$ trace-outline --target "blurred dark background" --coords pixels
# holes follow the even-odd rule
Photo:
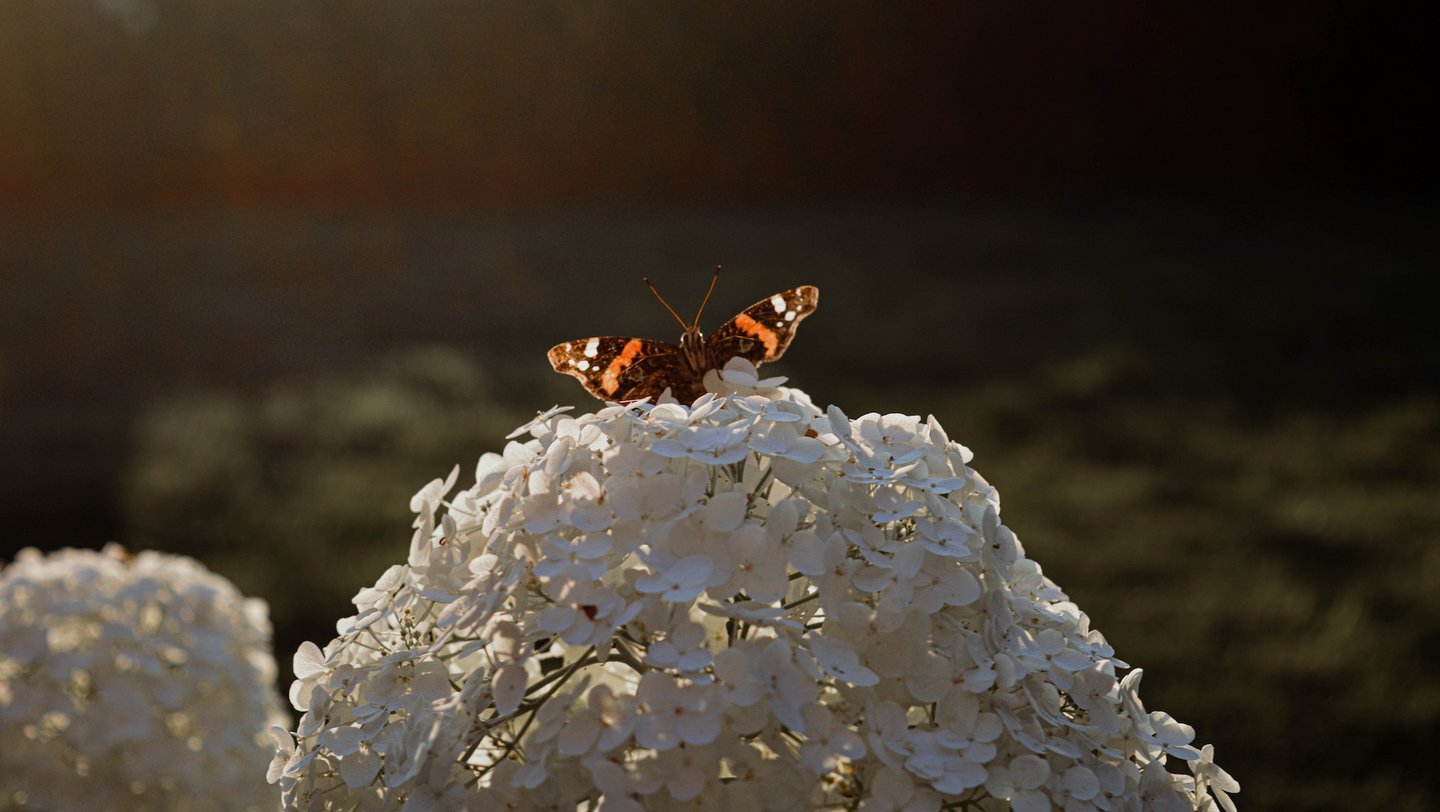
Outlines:
[[[697,303],[715,263],[727,267],[705,326],[784,286],[819,284],[823,304],[775,372],[854,416],[869,410],[936,414],[1005,497],[1006,521],[1128,661],[1146,668],[1146,703],[1192,724],[1243,784],[1242,809],[1429,809],[1440,805],[1425,753],[1440,720],[1440,347],[1432,298],[1420,294],[1437,235],[1434,20],[1421,2],[1264,4],[755,2],[722,4],[297,0],[0,0],[0,560],[23,547],[98,546],[108,540],[194,555],[271,604],[282,671],[301,640],[328,641],[352,594],[406,554],[409,494],[459,462],[464,486],[480,453],[501,448],[508,428],[556,402],[589,407],[577,384],[550,371],[543,351],[560,340],[613,331],[673,339],[679,330],[639,283],[648,274],[683,313]]]

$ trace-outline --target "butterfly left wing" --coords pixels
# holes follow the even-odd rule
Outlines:
[[[547,354],[555,372],[573,375],[592,395],[605,401],[618,402],[658,397],[667,386],[673,387],[682,384],[680,348],[666,342],[619,336],[605,336],[566,342],[555,346]]]
[[[731,358],[738,356],[745,358],[756,365],[776,360],[783,354],[794,336],[800,321],[815,311],[818,304],[818,288],[806,285],[773,295],[752,305],[720,327],[708,340],[710,358],[721,366]]]

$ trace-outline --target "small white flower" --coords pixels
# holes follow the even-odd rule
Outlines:
[[[642,594],[658,594],[662,600],[679,603],[694,601],[705,589],[715,565],[714,559],[708,556],[696,554],[681,558],[653,553],[646,561],[655,569],[649,574],[642,576],[635,581],[635,589]]]
[[[749,641],[742,646],[731,647],[716,657],[716,672],[727,690],[726,695],[735,706],[750,707],[760,698],[767,699],[769,712],[783,724],[794,730],[804,730],[802,709],[815,701],[819,694],[817,683],[794,661],[794,650],[783,638],[762,645],[759,641]]]
[[[1194,739],[1195,731],[1192,726],[1177,721],[1169,714],[1162,711],[1155,711],[1150,714],[1150,723],[1155,732],[1156,739],[1168,755],[1188,761],[1200,761],[1201,753],[1189,744]]]
[[[589,689],[585,711],[573,714],[559,731],[558,749],[561,754],[569,756],[582,756],[594,750],[603,753],[608,753],[627,741],[633,733],[636,719],[634,696],[629,694],[617,696],[607,684],[601,683]]]
[[[858,654],[846,643],[829,639],[811,632],[804,638],[810,652],[827,672],[841,682],[862,687],[879,684],[879,676],[873,671],[860,664]]]
[[[801,709],[805,724],[806,741],[800,745],[800,758],[813,773],[822,774],[839,769],[843,761],[861,758],[865,753],[864,741],[859,734],[846,725],[839,723],[831,712],[822,705],[810,704]]]
[[[1166,771],[1160,762],[1152,761],[1143,768],[1139,789],[1140,800],[1145,810],[1157,812],[1182,812],[1193,808],[1186,796],[1177,786],[1172,774]]]
[[[646,662],[657,667],[677,670],[684,672],[696,672],[708,666],[712,659],[710,651],[704,645],[707,635],[705,628],[698,623],[688,622],[677,623],[662,639],[650,644],[646,657]]]
[[[611,508],[619,519],[654,521],[670,518],[684,510],[685,480],[681,475],[666,472],[647,476],[638,474],[613,476],[606,480],[605,486]]]
[[[1062,784],[1065,791],[1070,797],[1083,801],[1088,801],[1096,797],[1100,791],[1100,785],[1099,780],[1094,772],[1083,764],[1076,764],[1066,769],[1062,777]]]
[[[634,736],[641,746],[660,751],[672,749],[683,743],[689,745],[703,745],[714,741],[721,728],[721,718],[724,708],[714,687],[699,684],[683,685],[659,671],[649,671],[641,678],[635,694],[638,714]]]
[[[385,658],[379,670],[366,683],[362,698],[371,705],[392,712],[400,711],[413,713],[435,701],[450,695],[448,674],[442,663],[431,658],[419,659],[407,652]]]
[[[551,603],[538,614],[537,622],[541,629],[558,635],[562,640],[573,645],[595,645],[608,638],[615,629],[627,622],[640,610],[640,606],[627,604],[624,598],[614,590],[596,580],[586,569],[574,565],[556,574],[546,582],[546,593],[550,595]]]
[[[721,370],[714,370],[706,374],[704,381],[706,388],[713,392],[730,395],[744,395],[771,398],[783,397],[785,392],[778,388],[787,380],[783,377],[776,377],[761,379],[754,364],[746,359],[738,356],[729,360]]]
[[[637,766],[637,775],[641,787],[663,787],[673,800],[681,802],[692,801],[700,796],[714,772],[714,765],[720,755],[711,747],[681,746],[676,748],[659,752],[655,757],[643,760]]]
[[[1195,796],[1196,803],[1204,801],[1207,789],[1226,812],[1235,812],[1236,806],[1228,794],[1240,792],[1240,786],[1238,782],[1214,762],[1214,747],[1207,744],[1201,748],[1199,758],[1190,762],[1190,768],[1196,779]]]
[[[606,572],[605,558],[613,548],[613,537],[603,533],[589,533],[571,538],[553,534],[547,535],[541,541],[542,558],[533,565],[535,573],[543,577],[561,576],[571,569],[586,573],[589,578],[597,580]]]
[[[787,419],[783,422],[772,422],[764,425],[751,434],[749,441],[750,449],[760,454],[792,461],[803,464],[815,463],[825,453],[825,446],[817,438],[806,435],[804,425],[799,425]]]
[[[772,603],[783,598],[789,587],[786,552],[782,546],[772,543],[762,526],[752,523],[738,529],[730,537],[727,543],[728,559],[734,566],[724,590],[733,594],[743,594],[762,604]]]

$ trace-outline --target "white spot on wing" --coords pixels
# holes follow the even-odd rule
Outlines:
[[[776,312],[781,313],[785,312],[786,308],[786,303],[784,297],[778,294],[777,294],[772,297],[770,301]]]
[[[592,358],[596,356],[598,352],[598,338],[593,338],[585,345],[584,354],[587,358]]]
[[[578,361],[575,366],[581,371],[585,371],[589,369],[591,365],[589,361],[581,359],[583,360]]]

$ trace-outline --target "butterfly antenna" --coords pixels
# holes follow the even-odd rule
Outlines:
[[[721,270],[721,266],[717,265],[708,290],[697,313],[693,323],[693,326],[698,328],[700,317],[713,291],[717,281]]]
[[[690,328],[676,312],[663,298],[656,288],[647,277],[642,277],[644,282],[660,302],[673,317],[681,324],[682,328],[689,330]]]

